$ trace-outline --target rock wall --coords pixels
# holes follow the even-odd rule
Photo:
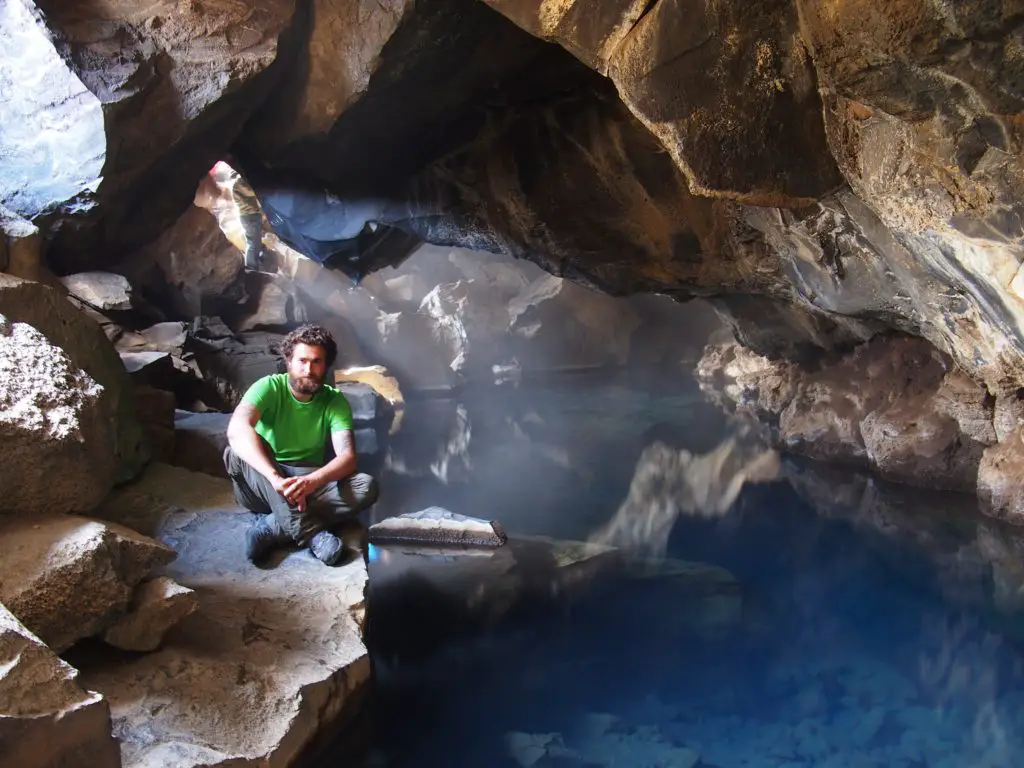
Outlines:
[[[49,261],[61,274],[108,267],[154,239],[184,210],[202,172],[229,149],[259,192],[282,189],[322,201],[336,219],[319,244],[379,247],[378,227],[430,242],[527,258],[556,275],[614,294],[656,291],[680,298],[711,297],[755,351],[807,363],[824,354],[843,353],[884,331],[923,337],[998,401],[1010,398],[1024,379],[1024,309],[1019,274],[1022,256],[1019,14],[997,2],[946,7],[919,0],[860,0],[839,4],[776,0],[753,9],[739,2],[620,3],[574,0],[555,5],[506,0],[436,0],[390,3],[362,12],[336,2],[275,2],[254,10],[234,3],[124,4],[102,16],[63,4],[22,0],[5,8],[1,33],[19,55],[5,59],[1,73],[20,117],[0,133],[0,151],[16,160],[0,187],[0,203],[38,223],[51,244]],[[447,317],[462,299],[450,290],[412,313],[379,317],[382,340],[440,338],[452,351],[430,377],[444,383],[473,356]],[[299,319],[295,296],[278,283],[239,286],[227,272],[210,285],[231,285],[226,302],[272,294],[274,315],[252,315],[249,327]],[[214,303],[213,287],[175,298],[179,311]],[[40,99],[38,73],[61,85],[60,98]],[[277,212],[279,228],[306,215],[296,209]],[[38,172],[47,162],[68,172],[54,176]]]
[[[934,489],[977,491],[987,512],[1016,523],[1024,522],[1024,508],[1019,490],[1024,404],[1017,392],[996,397],[922,338],[904,336],[879,336],[843,355],[812,365],[770,360],[737,343],[709,346],[696,368],[704,389],[728,409],[752,416],[765,426],[765,433],[773,443],[791,453],[822,460],[858,465],[873,469],[888,479]]]

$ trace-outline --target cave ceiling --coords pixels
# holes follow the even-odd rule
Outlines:
[[[49,263],[59,274],[109,266],[151,241],[189,206],[197,181],[217,158],[231,157],[261,192],[300,187],[326,200],[347,231],[370,222],[415,240],[509,253],[611,294],[647,291],[712,298],[734,318],[750,344],[774,355],[832,349],[890,330],[923,336],[995,391],[1024,381],[1021,168],[1024,85],[1024,2],[933,3],[927,0],[789,0],[697,2],[693,0],[384,0],[371,4],[334,0],[270,0],[256,6],[225,0],[87,2],[14,0],[0,6],[0,84],[7,95],[0,130],[0,204],[37,224],[47,238]]]

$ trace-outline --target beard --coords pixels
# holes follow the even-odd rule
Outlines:
[[[309,396],[315,395],[321,387],[323,383],[323,378],[313,376],[303,377],[295,377],[289,374],[289,384],[293,391],[299,394]]]

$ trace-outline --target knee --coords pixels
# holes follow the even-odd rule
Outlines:
[[[373,505],[378,500],[379,494],[379,484],[375,477],[366,473],[357,473],[352,476],[350,483],[356,503],[359,509]]]

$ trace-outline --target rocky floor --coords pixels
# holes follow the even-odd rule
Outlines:
[[[160,650],[146,655],[128,656],[94,648],[79,649],[72,661],[81,671],[83,687],[103,694],[110,703],[115,735],[120,739],[125,768],[188,766],[283,766],[306,750],[316,733],[340,717],[355,697],[365,692],[371,665],[362,641],[363,597],[367,574],[362,557],[328,569],[304,551],[286,553],[276,564],[258,570],[244,556],[244,532],[251,519],[235,505],[229,481],[157,463],[135,484],[111,496],[98,513],[149,534],[176,550],[179,557],[162,572],[196,592],[200,607],[171,632]]]

